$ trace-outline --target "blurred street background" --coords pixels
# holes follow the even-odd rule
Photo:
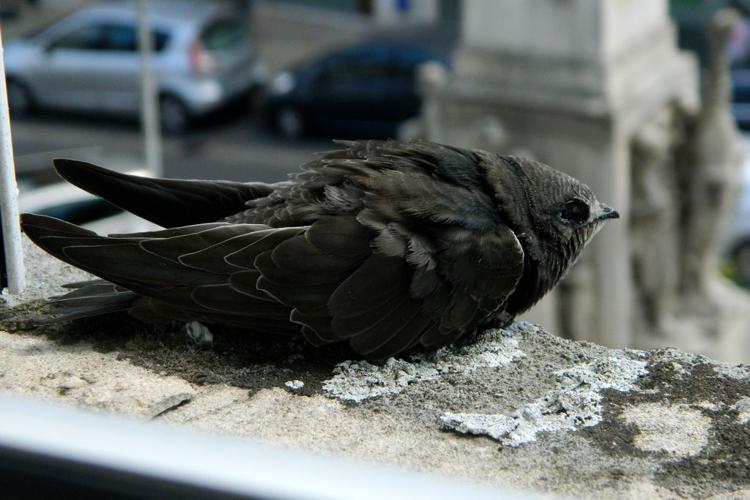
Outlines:
[[[287,173],[294,171],[314,153],[332,148],[331,140],[347,134],[286,138],[270,129],[261,113],[259,95],[255,93],[225,105],[202,117],[180,134],[164,137],[164,174],[169,177],[267,181],[285,180]],[[213,1],[244,21],[250,43],[268,72],[269,79],[283,70],[368,39],[380,31],[389,34],[389,26],[398,26],[398,16],[407,16],[417,2],[391,2],[400,5],[376,18],[374,2],[360,1],[219,1]],[[45,109],[13,117],[13,135],[18,174],[23,176],[31,170],[49,167],[49,156],[64,155],[67,149],[75,156],[105,161],[109,167],[129,170],[143,166],[143,146],[138,121],[117,116],[100,117],[98,113],[82,113],[78,110]],[[6,45],[17,38],[51,25],[68,14],[94,6],[123,3],[92,0],[19,0],[3,2],[2,35]],[[445,31],[448,38],[457,27],[458,0],[437,0],[429,7],[430,22],[436,23],[435,31]],[[182,3],[192,7],[190,0],[158,0],[153,2],[166,12]]]
[[[212,113],[183,133],[165,138],[164,150],[165,175],[169,177],[269,181],[285,180],[287,174],[309,159],[311,154],[331,147],[330,141],[319,138],[301,138],[289,140],[271,133],[262,121],[255,102],[234,102]],[[118,117],[103,118],[75,111],[46,110],[41,112],[13,118],[13,134],[18,174],[23,177],[28,171],[49,167],[49,156],[64,156],[67,149],[74,155],[104,161],[109,167],[127,170],[143,167],[143,141],[137,120]],[[271,71],[280,69],[333,46],[352,42],[364,36],[372,26],[365,17],[353,12],[340,12],[283,2],[258,3],[253,9],[254,18],[249,29],[259,57]],[[21,1],[15,13],[7,13],[2,21],[3,39],[6,44],[18,36],[48,25],[69,13],[102,2],[79,0],[42,0],[31,5]]]
[[[537,317],[558,324],[549,330],[614,346],[675,345],[672,333],[689,329],[680,320],[698,310],[731,336],[717,340],[700,325],[686,348],[728,359],[750,353],[750,332],[742,321],[723,328],[724,313],[710,305],[700,267],[704,265],[740,285],[750,285],[750,170],[747,159],[734,170],[734,130],[750,129],[750,4],[742,0],[638,0],[626,4],[572,1],[567,7],[545,0],[524,2],[468,0],[150,0],[148,6],[162,143],[163,176],[272,182],[284,180],[315,153],[331,149],[334,138],[427,138],[458,145],[534,156],[589,182],[602,199],[628,214],[619,226],[608,227],[560,290],[560,296],[544,302]],[[141,116],[137,2],[124,0],[3,0],[2,30],[17,172],[22,200],[56,179],[49,161],[56,156],[84,159],[118,170],[142,170],[146,165]],[[733,206],[705,221],[691,207],[716,191]],[[716,240],[721,254],[716,261],[698,243],[707,225],[728,218]],[[668,255],[642,249],[667,228],[674,233],[669,242],[653,242]],[[706,162],[708,144],[720,149],[716,174]],[[59,213],[36,200],[22,209]],[[570,318],[550,309],[577,311]],[[747,151],[747,134],[740,144]]]
[[[460,23],[460,0],[256,0],[203,0],[231,8],[238,17],[245,16],[249,40],[269,75],[265,83],[285,70],[367,40],[394,36],[425,40],[405,33],[415,29],[402,27],[410,16],[433,39],[438,39],[444,54],[449,53]],[[262,113],[259,97],[256,93],[245,100],[229,103],[192,124],[188,130],[164,137],[164,173],[169,177],[267,181],[283,180],[313,153],[331,148],[331,139],[346,136],[345,129],[339,133],[286,137],[270,127]],[[49,168],[49,158],[66,154],[104,161],[109,167],[127,170],[143,167],[143,143],[137,119],[88,113],[73,109],[46,109],[13,117],[13,135],[18,174],[23,177],[30,172]],[[2,35],[6,45],[15,39],[49,26],[69,14],[92,6],[123,3],[99,0],[7,0],[3,2]],[[699,55],[702,65],[706,60],[705,25],[712,12],[727,3],[722,0],[671,0],[670,7],[678,27],[681,45]],[[166,4],[165,10],[181,3],[191,5],[191,0],[159,0],[153,3]],[[366,129],[359,136],[364,139],[380,135]]]

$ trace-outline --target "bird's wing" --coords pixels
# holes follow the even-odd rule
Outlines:
[[[417,344],[434,347],[452,343],[461,335],[472,331],[502,304],[515,287],[523,271],[523,250],[511,231],[504,227],[478,235],[470,230],[455,227],[437,239],[427,239],[393,223],[379,231],[363,225],[354,217],[322,217],[305,232],[294,236],[258,256],[256,266],[261,274],[258,287],[294,309],[290,318],[302,325],[306,339],[318,344],[346,340],[359,353],[372,358],[384,358],[404,351]]]
[[[108,170],[86,162],[64,159],[55,159],[54,164],[56,169],[63,178],[75,185],[106,200],[119,207],[163,227],[174,227],[213,222],[243,210],[247,201],[270,194],[275,189],[271,185],[260,183],[238,183],[222,181],[159,179],[129,175]]]
[[[60,259],[107,280],[207,321],[239,326],[271,333],[291,333],[290,318],[310,341],[318,344],[347,340],[355,351],[372,358],[382,358],[402,352],[419,343],[431,347],[448,344],[477,325],[487,312],[501,303],[517,282],[518,264],[512,257],[521,251],[509,230],[490,232],[478,239],[458,229],[434,244],[404,234],[404,254],[384,253],[377,248],[384,243],[383,235],[348,216],[323,217],[310,226],[274,229],[261,225],[216,223],[106,238],[54,218],[24,214],[22,219],[24,230],[37,244]]]
[[[306,325],[309,340],[324,342],[348,338],[355,350],[372,357],[392,354],[417,343],[432,347],[451,343],[491,317],[514,290],[524,270],[524,252],[514,233],[504,224],[473,154],[430,143],[403,143],[367,141],[353,143],[349,149],[330,153],[307,165],[284,202],[270,207],[274,214],[268,220],[285,224],[313,221],[306,238],[294,237],[280,246],[290,251],[262,255],[257,262],[264,278],[258,285],[297,309],[292,318]],[[296,256],[319,252],[339,256],[338,249],[323,246],[334,239],[323,236],[335,231],[359,235],[358,240],[373,250],[358,266],[347,270],[348,277],[339,285],[328,284],[310,304],[296,296],[294,276],[318,272]],[[348,218],[327,217],[323,214],[350,214]],[[329,301],[323,306],[322,298],[330,293]]]
[[[22,222],[25,233],[41,247],[62,260],[136,293],[158,300],[157,309],[193,312],[196,318],[273,333],[291,332],[289,320],[314,343],[325,343],[348,340],[355,350],[372,357],[380,357],[400,352],[417,342],[419,336],[435,323],[420,307],[420,302],[409,294],[411,268],[403,259],[372,254],[371,241],[374,233],[351,217],[322,218],[310,227],[272,229],[262,225],[214,223],[136,234],[105,237],[51,217],[23,214]],[[101,284],[93,282],[77,288],[66,298],[72,317],[87,313],[80,308],[87,292]]]
[[[322,217],[306,230],[258,256],[256,266],[261,274],[257,287],[294,308],[290,319],[302,325],[302,332],[309,341],[318,344],[347,340],[355,351],[370,358],[381,358],[397,354],[416,344],[424,333],[435,326],[435,320],[421,308],[420,300],[410,295],[410,284],[413,270],[405,260],[372,252],[371,245],[375,232],[359,223],[353,216]]]
[[[304,231],[304,228],[272,229],[262,225],[213,223],[117,237],[103,237],[74,225],[49,217],[26,214],[22,216],[23,229],[32,240],[48,252],[62,260],[139,294],[154,298],[174,308],[190,311],[203,320],[237,325],[277,333],[288,332],[290,309],[255,287],[259,274],[252,263],[259,254]]]

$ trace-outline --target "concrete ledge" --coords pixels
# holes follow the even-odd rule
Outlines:
[[[721,364],[703,357],[668,349],[650,351],[618,350],[560,339],[531,324],[517,323],[508,329],[486,332],[476,345],[450,348],[377,365],[349,358],[345,349],[315,350],[296,340],[259,338],[230,332],[214,332],[214,345],[208,349],[196,347],[177,328],[157,331],[124,318],[92,321],[34,331],[0,332],[0,391],[29,394],[58,402],[140,417],[232,436],[466,478],[483,484],[519,487],[535,491],[592,498],[631,497],[672,498],[676,496],[724,498],[750,497],[750,366]],[[50,292],[64,269],[40,255],[40,265],[31,267]]]

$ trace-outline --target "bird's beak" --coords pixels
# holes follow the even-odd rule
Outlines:
[[[614,209],[610,207],[603,204],[600,204],[598,212],[600,212],[596,215],[594,220],[599,221],[609,219],[616,219],[620,217],[619,213]]]

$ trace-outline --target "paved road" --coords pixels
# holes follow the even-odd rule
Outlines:
[[[191,132],[183,136],[165,138],[163,147],[165,177],[222,179],[247,181],[251,180],[269,182],[286,179],[287,173],[295,171],[316,152],[332,148],[330,143],[322,138],[291,142],[274,136],[267,131],[256,116],[225,112],[202,122]],[[17,168],[20,174],[48,166],[51,157],[64,156],[96,162],[117,169],[143,168],[143,143],[137,123],[76,116],[47,114],[14,120],[12,124],[15,154],[17,158]]]

